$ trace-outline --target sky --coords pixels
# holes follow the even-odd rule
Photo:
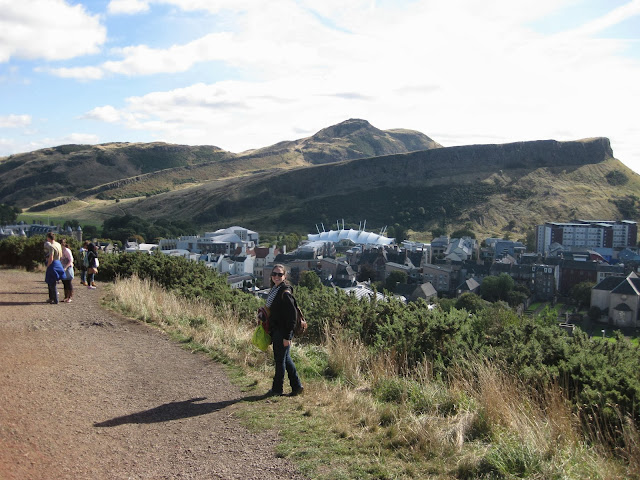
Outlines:
[[[68,143],[148,142],[157,141],[191,145],[214,145],[234,153],[306,137],[350,118],[363,118],[379,129],[405,128],[420,131],[444,146],[502,143],[552,139],[563,141],[608,136],[616,158],[640,174],[640,0],[297,0],[0,0],[0,157]]]

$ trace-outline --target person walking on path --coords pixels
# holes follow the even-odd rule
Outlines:
[[[294,330],[296,319],[296,310],[293,295],[293,289],[286,281],[286,270],[284,265],[276,264],[273,268],[271,274],[271,289],[266,302],[269,312],[270,334],[272,338],[275,366],[275,373],[271,389],[267,395],[283,395],[283,388],[285,369],[287,373],[292,391],[291,396],[300,395],[304,389],[298,376],[296,368],[290,354],[291,341],[294,335]]]
[[[95,274],[97,273],[98,263],[98,259],[97,248],[95,244],[89,243],[87,250],[87,260],[88,258],[87,267],[87,277],[88,289],[96,289],[95,281]]]
[[[61,246],[55,239],[55,234],[52,232],[48,232],[45,244],[46,262],[47,269],[45,275],[45,281],[48,286],[49,297],[46,303],[55,304],[59,304],[58,297],[57,283],[58,281],[66,278],[64,270],[61,262],[62,252]]]
[[[82,286],[87,286],[87,267],[85,264],[85,258],[88,252],[89,241],[85,240],[79,251],[79,258],[80,266],[79,264],[80,274],[80,282]]]
[[[61,239],[62,254],[61,263],[65,271],[65,279],[61,279],[64,286],[64,294],[65,294],[63,302],[68,303],[72,301],[71,298],[73,295],[73,288],[72,281],[74,277],[74,262],[73,255],[67,243],[66,239]]]

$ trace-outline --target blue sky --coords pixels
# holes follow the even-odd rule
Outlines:
[[[419,130],[445,146],[551,139],[574,140],[602,135],[610,139],[616,157],[640,174],[640,0],[350,0],[95,0],[80,2],[68,0],[0,0],[0,156],[68,143],[146,142],[157,141],[196,145],[213,145],[236,152],[309,136],[323,128],[351,118],[363,118],[382,129],[403,128]]]

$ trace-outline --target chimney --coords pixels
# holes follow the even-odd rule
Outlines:
[[[285,254],[287,253],[286,245],[285,243],[282,247],[282,253]]]

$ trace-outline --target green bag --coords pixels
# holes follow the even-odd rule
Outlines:
[[[252,336],[251,343],[264,352],[266,351],[271,343],[271,336],[267,333],[265,331],[262,325],[258,325]]]

